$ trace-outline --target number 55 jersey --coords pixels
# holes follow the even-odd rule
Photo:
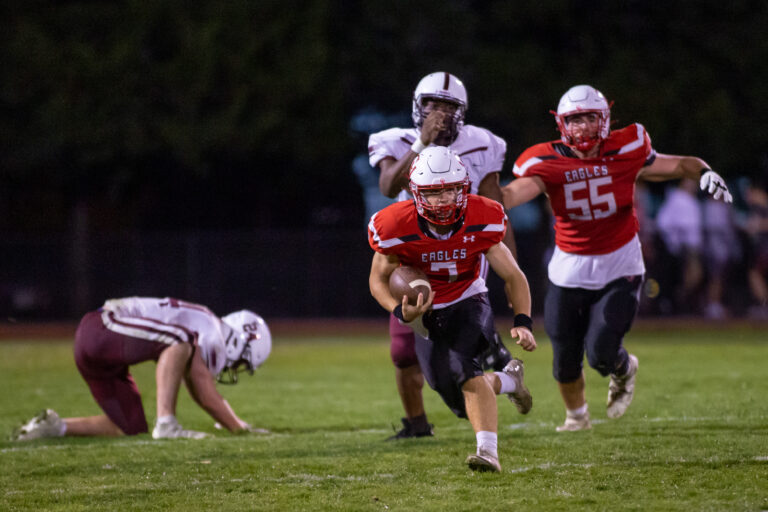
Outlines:
[[[539,177],[544,183],[555,218],[555,235],[556,251],[550,266],[550,278],[556,285],[569,287],[599,288],[608,283],[603,281],[626,275],[641,275],[644,271],[637,233],[639,227],[634,205],[635,181],[640,170],[654,161],[656,154],[652,147],[649,135],[641,124],[634,124],[612,132],[602,145],[599,155],[593,158],[581,159],[559,140],[535,145],[524,151],[514,164],[513,173],[519,177]],[[599,261],[604,268],[590,272],[585,266],[599,263],[593,258],[572,258],[561,261],[563,254],[591,256],[608,255],[623,251],[627,253]],[[553,269],[553,263],[560,266]]]

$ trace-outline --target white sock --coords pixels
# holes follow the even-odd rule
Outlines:
[[[572,417],[580,417],[584,416],[587,412],[588,410],[588,406],[586,402],[583,406],[573,410],[567,409],[567,416]]]
[[[513,393],[516,389],[516,384],[514,379],[510,376],[505,373],[501,372],[493,372],[499,378],[501,385],[500,393]]]
[[[157,418],[157,424],[163,424],[172,423],[176,421],[175,416],[173,415],[166,415]]]
[[[498,441],[497,433],[488,431],[479,431],[476,433],[477,445],[478,455],[481,449],[495,457],[498,457],[497,449]]]
[[[67,425],[65,421],[62,421],[61,424],[59,434],[61,436],[65,436],[67,429]]]

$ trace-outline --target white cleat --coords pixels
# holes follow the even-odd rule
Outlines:
[[[588,430],[592,428],[588,410],[583,415],[577,416],[572,416],[567,413],[565,423],[555,428],[557,432],[566,432]]]
[[[465,462],[471,470],[482,472],[501,472],[501,466],[497,457],[481,449],[475,454],[470,454],[467,458]]]
[[[515,391],[511,393],[506,393],[509,399],[516,407],[521,414],[526,414],[532,409],[532,397],[530,392],[524,382],[524,368],[523,361],[516,358],[512,358],[502,371],[509,376],[516,382]]]
[[[197,439],[202,439],[208,437],[208,434],[196,431],[183,429],[175,418],[172,421],[156,424],[152,432],[153,439],[176,439],[180,438]]]
[[[17,430],[14,434],[13,439],[17,441],[25,441],[43,438],[59,437],[63,436],[63,421],[53,409],[47,409],[38,414]]]
[[[619,418],[625,413],[633,399],[636,376],[639,364],[636,356],[629,354],[629,365],[627,373],[622,376],[610,375],[609,391],[607,401],[607,416],[612,419]]]

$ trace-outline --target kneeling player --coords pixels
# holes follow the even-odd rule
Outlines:
[[[97,402],[105,414],[78,418],[60,418],[55,411],[48,409],[21,427],[15,435],[15,440],[28,440],[46,437],[71,436],[106,436],[133,435],[149,432],[139,391],[129,371],[129,366],[150,360],[156,360],[157,406],[157,420],[152,433],[153,438],[202,438],[207,434],[183,429],[175,417],[178,391],[183,379],[194,401],[217,421],[218,425],[231,431],[267,432],[252,427],[238,417],[216,389],[214,378],[222,382],[237,382],[237,371],[244,370],[251,372],[265,361],[271,350],[271,333],[261,317],[247,310],[239,311],[220,318],[204,306],[170,298],[129,297],[109,300],[97,311],[87,313],[82,319],[75,335],[74,351],[76,364]]]

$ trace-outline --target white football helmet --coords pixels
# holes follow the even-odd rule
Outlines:
[[[597,144],[608,138],[610,130],[610,105],[602,93],[589,85],[578,85],[569,89],[561,98],[558,105],[557,112],[553,112],[560,132],[562,142],[568,146],[583,152],[588,151]],[[589,113],[590,111],[598,114],[600,122],[596,137],[588,139],[573,136],[568,129],[565,119],[568,116],[580,113]]]
[[[419,215],[435,225],[449,225],[458,221],[462,216],[466,208],[470,184],[467,170],[460,158],[455,152],[446,147],[440,146],[432,146],[423,150],[414,160],[410,169],[410,189]],[[455,202],[448,204],[431,205],[424,194],[428,191],[434,191],[449,188],[458,188]]]
[[[421,79],[414,92],[412,103],[412,119],[417,129],[421,129],[427,114],[424,111],[424,101],[430,99],[443,101],[456,104],[457,108],[447,129],[448,144],[453,143],[458,135],[460,129],[463,125],[466,111],[468,106],[466,89],[462,81],[452,74],[445,72],[434,72]]]
[[[237,374],[245,369],[250,374],[266,360],[271,351],[272,342],[270,330],[262,317],[248,310],[241,310],[222,317],[222,321],[228,326],[234,330],[234,335],[227,340],[226,347],[226,365],[217,378],[220,383],[237,383]]]

